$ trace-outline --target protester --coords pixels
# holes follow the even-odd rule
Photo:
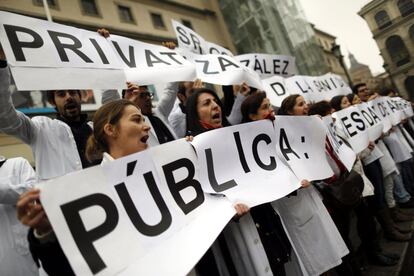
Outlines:
[[[29,246],[26,238],[28,229],[19,222],[16,217],[16,210],[15,206],[18,200],[20,194],[31,188],[36,179],[35,173],[28,161],[20,157],[7,159],[0,155],[0,247],[0,275],[20,276],[39,275],[39,271],[30,254],[29,250]]]
[[[371,209],[375,214],[377,219],[384,231],[384,236],[388,239],[396,241],[408,241],[412,237],[408,234],[400,232],[394,222],[391,217],[385,198],[385,190],[383,170],[380,160],[384,155],[384,154],[378,147],[371,143],[374,147],[370,148],[370,152],[365,151],[361,157],[364,166],[364,170],[368,178],[374,186],[374,197],[368,199],[368,203]],[[353,92],[358,95],[362,102],[365,102],[376,95],[370,95],[370,92],[365,83],[361,83],[353,86]],[[383,140],[386,141],[386,136]]]
[[[187,116],[186,118],[187,132],[194,136],[198,135],[207,131],[224,127],[231,126],[222,112],[222,104],[216,93],[211,90],[204,88],[194,89],[193,90],[187,102]],[[230,256],[231,255],[230,250],[226,242],[224,235],[220,234],[209,250],[205,254],[195,267],[198,275],[226,275],[226,273],[230,273],[230,275],[237,275],[237,269],[233,261]],[[235,205],[238,210],[239,216],[246,214],[249,209],[249,207],[241,203],[237,203]]]
[[[81,113],[80,94],[80,90],[62,90],[48,91],[47,96],[49,101],[55,108],[57,112],[57,119],[52,119],[46,116],[38,116],[30,118],[23,113],[16,110],[12,104],[9,88],[10,82],[10,73],[5,58],[4,53],[0,53],[0,131],[18,138],[31,147],[34,154],[37,177],[40,181],[64,175],[71,172],[94,165],[94,163],[88,161],[85,156],[85,150],[87,138],[93,132],[87,121],[87,115]]]
[[[312,184],[306,189],[299,189],[295,195],[280,199],[272,203],[278,212],[281,218],[297,256],[303,264],[306,272],[311,275],[319,275],[335,267],[341,263],[343,257],[347,255],[349,251],[336,227],[322,201],[320,195]],[[297,94],[294,94],[287,97],[283,100],[278,113],[280,115],[303,116],[307,116],[309,108],[303,97]]]

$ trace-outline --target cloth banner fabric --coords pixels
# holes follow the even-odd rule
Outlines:
[[[328,138],[333,148],[335,154],[344,165],[347,169],[349,171],[351,170],[354,164],[356,159],[356,155],[354,151],[349,147],[344,142],[338,134],[336,133],[333,118],[329,115],[322,118],[326,128]]]

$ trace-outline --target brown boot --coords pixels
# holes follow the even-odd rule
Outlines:
[[[404,227],[400,225],[396,224],[394,224],[394,228],[401,233],[410,233],[414,230],[413,229],[411,226],[407,227]]]
[[[411,240],[411,235],[409,234],[405,234],[401,233],[394,227],[394,223],[390,215],[390,213],[387,207],[383,208],[377,212],[376,217],[378,221],[382,227],[384,231],[384,235],[388,240],[397,241],[403,242]]]
[[[414,220],[414,218],[406,215],[402,213],[398,212],[397,208],[396,207],[388,209],[390,210],[390,214],[394,222],[403,222],[410,221]]]

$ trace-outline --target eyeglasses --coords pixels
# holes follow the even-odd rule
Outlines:
[[[137,93],[139,98],[143,99],[149,97],[151,99],[153,99],[154,95],[153,93],[146,91],[148,92],[139,92]]]
[[[126,93],[131,93],[129,94],[137,95],[140,99],[144,99],[148,97],[153,100],[154,94],[148,91],[144,91],[140,92],[136,90],[133,91],[127,90]]]

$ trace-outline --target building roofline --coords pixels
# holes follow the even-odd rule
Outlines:
[[[329,37],[333,39],[336,39],[337,37],[331,34],[316,27],[315,26],[314,24],[311,24],[312,28],[316,31],[323,34],[324,35]]]
[[[367,13],[381,4],[387,0],[374,0],[366,4],[358,11],[358,15],[360,15],[362,17]]]

